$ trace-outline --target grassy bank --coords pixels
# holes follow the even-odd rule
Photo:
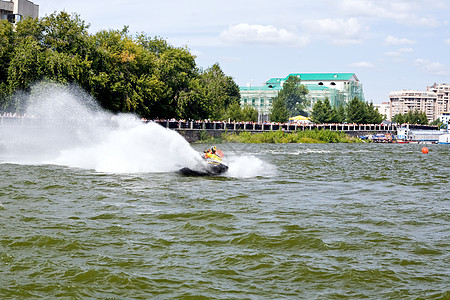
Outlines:
[[[276,131],[250,134],[252,133],[245,131],[239,133],[225,134],[222,137],[224,142],[249,143],[355,143],[362,142],[361,139],[348,136],[348,135],[343,132],[339,132],[327,130],[319,130],[298,131],[293,133],[286,133],[280,130]]]

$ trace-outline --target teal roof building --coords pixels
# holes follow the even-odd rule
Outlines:
[[[307,96],[307,105],[306,110],[310,112],[313,106],[319,99],[324,100],[328,98],[332,106],[337,106],[347,103],[356,97],[364,101],[363,87],[356,75],[353,73],[292,73],[284,78],[272,78],[268,80],[261,86],[252,86],[240,87],[240,92],[241,96],[240,100],[241,106],[249,105],[258,110],[261,115],[268,115],[272,106],[272,102],[282,88],[284,82],[291,76],[295,76],[300,78],[301,84],[305,85],[309,92]]]

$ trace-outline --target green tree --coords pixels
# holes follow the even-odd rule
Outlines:
[[[318,99],[314,104],[312,109],[311,116],[311,120],[315,123],[322,123],[325,117],[324,114],[324,107],[323,103],[321,99]]]
[[[205,118],[218,119],[222,117],[229,106],[239,104],[240,95],[238,86],[230,76],[226,76],[217,63],[204,71],[199,71],[195,63],[195,57],[185,48],[173,47],[159,37],[150,38],[141,33],[134,38],[129,34],[126,26],[121,30],[103,30],[91,35],[86,31],[89,27],[78,15],[61,12],[38,19],[29,18],[17,23],[14,31],[11,24],[6,21],[0,21],[0,102],[2,109],[16,110],[20,104],[11,100],[11,95],[19,90],[27,92],[34,81],[45,80],[65,84],[74,83],[80,86],[98,100],[102,107],[113,112],[132,112],[147,118]],[[255,112],[243,110],[246,118],[254,118]]]
[[[54,13],[44,18],[39,22],[37,20],[29,19],[29,24],[20,22],[21,34],[31,36],[42,45],[42,60],[40,63],[42,76],[53,81],[63,83],[76,83],[85,88],[90,72],[85,71],[91,69],[91,56],[93,49],[93,45],[87,31],[89,27],[77,14],[70,15],[64,11],[58,14]]]
[[[239,103],[235,102],[228,106],[228,107],[224,116],[225,121],[226,120],[229,119],[232,121],[242,121],[242,109]]]
[[[396,115],[392,118],[392,121],[399,124],[403,124],[405,123],[405,119],[403,114],[400,113]]]
[[[14,91],[18,89],[22,89],[27,90],[32,83],[41,78],[41,71],[42,49],[38,42],[31,37],[29,37],[22,40],[15,45],[14,52],[9,63],[8,72],[8,81],[11,91]]]
[[[412,124],[416,124],[427,125],[428,123],[428,119],[425,112],[421,112],[416,110],[414,111],[409,111],[405,114],[401,114],[401,113],[396,115],[392,118],[393,122],[395,122],[401,124],[405,123]]]
[[[196,118],[201,119],[206,118],[216,120],[227,118],[230,116],[225,116],[228,111],[228,107],[232,105],[234,109],[239,108],[240,113],[239,101],[240,95],[238,86],[230,76],[226,76],[217,63],[211,67],[200,73],[195,77],[196,85],[190,84],[187,89],[182,91],[181,95],[183,99],[178,99],[178,112],[177,116],[180,118]],[[189,108],[186,106],[187,102],[191,107]]]
[[[8,77],[8,73],[9,66],[13,53],[14,33],[12,24],[5,20],[0,20],[0,83],[0,109],[6,109],[8,105],[5,100],[9,93],[10,88],[7,83]]]
[[[13,49],[14,35],[13,28],[12,24],[5,20],[1,20],[0,23],[0,78],[0,82],[5,82],[7,79],[9,62],[13,53]]]
[[[3,90],[11,94],[18,90],[29,91],[30,86],[36,81],[44,79],[62,83],[73,82],[80,83],[82,78],[89,74],[89,62],[87,59],[87,50],[89,47],[85,43],[88,39],[87,26],[75,15],[71,16],[63,12],[57,15],[53,14],[40,20],[36,19],[26,18],[22,21],[17,23],[12,36],[9,40],[10,46],[13,50],[3,65],[8,67],[7,72],[6,85],[3,77],[2,80]],[[4,99],[8,96],[3,93],[2,98]],[[10,102],[10,105],[15,106],[17,103]],[[84,49],[83,54],[80,49]],[[15,107],[16,110],[20,108]]]
[[[378,110],[374,107],[373,103],[366,103],[365,114],[365,118],[364,123],[371,124],[378,124],[382,122],[384,118],[382,114],[380,114]]]
[[[210,107],[209,111],[210,113],[208,117],[215,120],[223,118],[226,111],[229,106],[236,103],[239,104],[240,94],[239,87],[230,76],[226,76],[224,72],[221,69],[218,63],[215,64],[201,73],[200,76],[202,84],[207,91],[207,99],[209,102]]]
[[[328,98],[324,98],[326,99],[323,101],[319,99],[314,105],[312,110],[311,115],[313,122],[318,123],[342,123],[345,119],[345,109],[342,105],[338,107],[332,107]]]
[[[272,107],[270,111],[270,120],[274,122],[276,122],[283,123],[288,121],[289,115],[289,111],[286,106],[285,102],[281,97],[277,96],[273,99]]]
[[[424,112],[420,112],[417,110],[413,110],[415,111],[408,111],[405,115],[405,122],[411,124],[424,124],[422,125],[428,124],[428,120],[425,113]]]
[[[303,85],[301,85],[301,81],[299,77],[294,76],[290,76],[284,83],[282,88],[279,92],[277,96],[284,101],[287,108],[290,116],[295,116],[300,114],[305,115],[304,106],[306,102],[306,96],[308,93],[308,89]]]
[[[160,75],[160,79],[164,84],[165,89],[163,102],[158,105],[159,111],[158,116],[166,118],[170,118],[177,117],[176,108],[177,99],[182,91],[187,91],[189,87],[189,79],[193,77],[197,74],[194,56],[188,52],[187,48],[170,48],[161,54],[157,62],[157,68]]]
[[[242,121],[249,121],[256,122],[258,119],[258,111],[254,108],[248,105],[241,107],[239,103],[235,102],[228,106],[228,107],[224,116],[224,119],[230,119],[230,120],[239,122]]]
[[[178,99],[177,108],[178,109],[177,114],[180,118],[187,119],[191,119],[198,120],[207,118],[210,114],[211,107],[207,99],[207,91],[205,87],[203,87],[198,77],[189,81],[188,91],[182,91]]]
[[[318,123],[325,123],[327,118],[329,117],[329,112],[327,104],[325,103],[327,100],[323,101],[319,99],[314,105],[311,114],[311,118],[313,122]],[[328,105],[329,105],[329,101],[328,100]]]
[[[333,107],[333,118],[332,122],[335,123],[343,123],[346,119],[346,115],[345,106],[341,104],[337,107]]]
[[[365,123],[366,119],[366,107],[364,102],[356,97],[354,97],[349,103],[347,109],[347,121],[350,123],[362,124]]]
[[[426,113],[422,111],[419,115],[419,124],[426,125],[429,123],[428,117],[427,117]]]
[[[247,105],[242,108],[242,121],[246,121],[257,122],[258,120],[258,111],[254,108],[248,105]]]
[[[445,124],[439,119],[441,118],[438,118],[433,121],[429,123],[431,124],[429,125],[434,125],[439,127],[437,128],[441,128],[442,124],[443,125]]]

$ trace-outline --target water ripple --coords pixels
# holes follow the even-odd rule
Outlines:
[[[250,154],[276,167],[277,173],[270,176],[207,178],[183,177],[175,173],[142,173],[118,174],[50,165],[28,165],[0,164],[0,279],[0,294],[6,299],[38,298],[155,299],[340,299],[449,299],[450,202],[448,148],[430,144],[430,155],[424,156],[417,145],[277,145],[227,144],[222,147],[235,155]]]

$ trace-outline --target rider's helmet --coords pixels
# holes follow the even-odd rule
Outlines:
[[[212,153],[216,153],[217,148],[215,147],[217,146],[212,146],[211,149]]]

